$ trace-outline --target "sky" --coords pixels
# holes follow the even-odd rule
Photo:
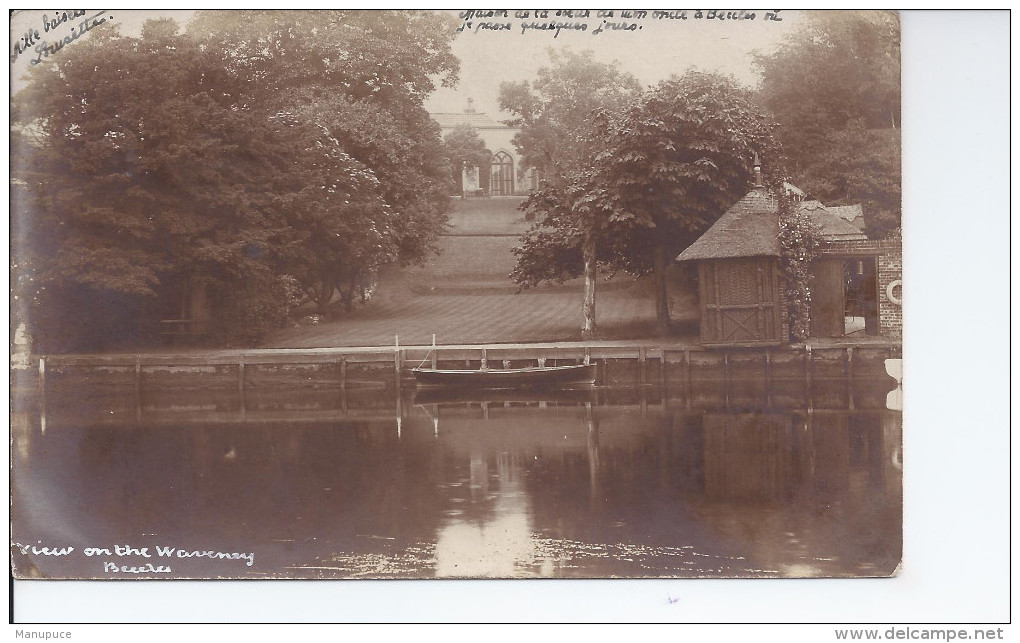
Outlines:
[[[538,68],[549,63],[547,49],[568,47],[577,51],[591,49],[597,58],[606,62],[619,61],[621,68],[633,74],[646,86],[692,67],[731,74],[743,83],[753,84],[758,80],[751,67],[752,51],[771,49],[795,27],[800,17],[799,12],[784,11],[779,14],[783,21],[764,21],[765,10],[759,10],[754,20],[724,21],[695,20],[691,14],[687,20],[625,20],[618,14],[608,20],[637,23],[642,29],[633,31],[604,30],[595,35],[603,20],[594,13],[587,21],[588,31],[561,31],[554,37],[553,32],[532,30],[522,35],[520,24],[537,18],[517,20],[510,15],[511,31],[476,30],[480,22],[507,22],[500,20],[472,20],[474,29],[461,31],[453,42],[453,52],[461,60],[460,83],[456,89],[439,88],[425,103],[430,112],[462,112],[470,96],[477,110],[501,119],[497,101],[501,82],[534,79]],[[123,35],[138,35],[145,20],[157,17],[172,17],[183,25],[195,12],[188,10],[108,10],[101,17],[119,25]],[[29,29],[37,29],[43,39],[66,36],[71,28],[80,23],[80,18],[59,25],[49,33],[43,29],[43,19],[58,16],[55,11],[23,10],[11,18],[11,46]],[[11,66],[13,92],[23,86],[22,76],[35,54],[32,49],[16,57]],[[569,18],[551,16],[537,21],[578,22]],[[67,55],[76,44],[72,42],[55,55]],[[102,10],[87,10],[86,18]]]
[[[534,79],[538,69],[549,64],[547,49],[568,47],[576,51],[591,49],[597,59],[607,62],[618,61],[622,70],[630,72],[646,87],[675,74],[680,74],[690,67],[728,74],[747,84],[754,84],[759,80],[752,68],[752,53],[756,50],[768,51],[773,48],[796,27],[801,12],[780,12],[781,22],[763,21],[764,11],[757,11],[755,21],[653,21],[648,18],[640,22],[640,31],[603,31],[597,35],[592,32],[603,22],[596,17],[589,20],[590,28],[587,32],[563,30],[554,38],[551,32],[533,31],[522,34],[520,28],[509,31],[462,31],[453,43],[453,51],[461,60],[460,84],[456,89],[440,89],[431,96],[425,107],[431,112],[462,112],[469,97],[474,100],[476,110],[500,117],[497,100],[500,82]],[[530,20],[510,20],[515,26]],[[619,15],[611,19],[621,23]]]

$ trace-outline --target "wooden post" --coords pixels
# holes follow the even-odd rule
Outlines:
[[[669,397],[668,386],[668,379],[666,359],[666,348],[662,346],[660,357],[660,389],[661,401],[660,403],[663,411],[667,410]]]
[[[400,387],[399,376],[398,374],[397,387],[395,393],[395,409],[398,441],[401,440],[402,434],[402,401]]]
[[[46,359],[44,355],[39,361],[39,397],[40,419],[40,429],[43,434],[46,430]]]
[[[347,367],[347,363],[346,356],[342,356],[340,359],[340,401],[342,414],[346,415],[347,411],[347,394],[346,389]]]
[[[135,377],[136,417],[136,421],[140,421],[142,413],[142,398],[141,375],[140,355],[135,355]]]
[[[601,494],[600,487],[600,477],[599,432],[595,422],[591,402],[586,402],[587,445],[590,483],[589,508],[595,510],[600,509],[599,498]]]
[[[810,345],[805,345],[805,373],[806,389],[807,405],[809,410],[813,408],[813,388],[812,381],[813,367],[812,350]]]
[[[238,381],[238,391],[240,406],[240,415],[243,422],[246,418],[245,378],[245,374],[246,368],[244,355],[242,354],[239,359],[238,368],[239,372]]]
[[[646,363],[646,359],[647,355],[646,348],[642,346],[639,349],[638,357],[640,373],[640,383],[643,388],[647,382]]]
[[[724,403],[726,408],[729,409],[730,405],[730,383],[729,370],[728,352],[724,351],[723,354],[724,378]]]
[[[488,366],[487,359],[487,352],[485,348],[482,348],[481,351],[481,367],[480,365],[481,370],[487,370]]]
[[[767,408],[772,408],[772,383],[771,372],[770,351],[766,347],[765,352],[764,372],[766,395],[766,402]]]
[[[690,352],[690,348],[684,348],[684,354],[685,364],[684,373],[685,405],[687,410],[691,410],[691,373]]]
[[[395,353],[394,357],[395,377],[395,405],[397,432],[398,442],[401,438],[402,434],[402,410],[401,387],[401,371],[403,358],[404,356],[399,344],[399,335],[395,335]]]
[[[659,385],[665,390],[667,383],[666,352],[666,348],[662,346],[661,351],[660,364]],[[666,393],[663,389],[663,400],[665,404]]]
[[[646,386],[642,385],[639,389],[640,399],[640,416],[643,418],[647,416],[647,396],[648,392]]]
[[[437,351],[433,350],[431,354],[431,367],[434,371],[437,367]]]
[[[397,398],[400,399],[400,371],[404,364],[404,350],[398,350],[394,356],[393,367],[394,387],[397,391]]]
[[[241,397],[242,403],[243,406],[243,398],[245,390],[245,361],[243,353],[238,360],[238,392]]]
[[[846,374],[847,386],[848,408],[850,411],[855,410],[854,388],[853,373],[853,355],[854,349],[851,345],[847,350]]]
[[[135,382],[135,389],[136,395],[140,396],[141,392],[141,372],[140,355],[136,355],[134,360]]]

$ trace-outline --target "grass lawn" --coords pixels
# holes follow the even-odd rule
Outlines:
[[[455,199],[452,211],[449,216],[450,222],[449,234],[493,234],[498,235],[503,234],[518,235],[526,229],[528,225],[523,219],[523,214],[518,208],[524,199],[520,197],[503,197],[499,198],[481,198]]]
[[[517,235],[526,228],[516,208],[519,199],[471,199],[456,201],[449,234],[441,239],[441,255],[424,267],[392,267],[381,274],[376,293],[370,301],[351,312],[336,311],[324,322],[282,330],[270,338],[263,346],[296,348],[393,344],[395,335],[399,335],[401,344],[429,344],[434,332],[440,344],[561,341],[580,340],[582,283],[580,279],[561,285],[553,284],[516,294],[517,287],[507,278],[516,261],[510,250],[517,242]],[[601,339],[628,339],[655,336],[655,304],[650,282],[621,276],[612,282],[598,283],[596,317]],[[677,278],[671,290],[675,330],[687,335],[696,330],[696,295]]]

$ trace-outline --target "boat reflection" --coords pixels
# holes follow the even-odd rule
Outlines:
[[[562,403],[596,403],[598,399],[598,390],[592,386],[577,388],[558,388],[498,389],[441,387],[417,389],[414,393],[413,403],[419,405],[442,404],[464,404],[487,403],[491,404],[510,403],[533,403],[537,404]]]
[[[541,391],[428,391],[404,400],[393,389],[311,390],[250,388],[240,397],[234,392],[196,391],[174,396],[167,393],[54,396],[46,432],[38,415],[19,414],[12,425],[12,539],[83,547],[117,542],[258,552],[254,567],[175,562],[175,577],[378,578],[463,577],[780,577],[886,575],[895,571],[901,552],[901,414],[883,407],[895,380],[858,380],[850,397],[844,381],[828,389],[815,377],[814,398],[835,408],[785,408],[735,379],[718,393],[702,387],[691,394],[650,387]],[[55,578],[96,577],[95,561],[15,560],[16,568]]]

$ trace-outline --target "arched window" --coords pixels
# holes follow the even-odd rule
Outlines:
[[[500,150],[494,154],[491,161],[490,182],[490,194],[494,196],[512,195],[514,190],[514,163],[512,158],[507,152]]]

